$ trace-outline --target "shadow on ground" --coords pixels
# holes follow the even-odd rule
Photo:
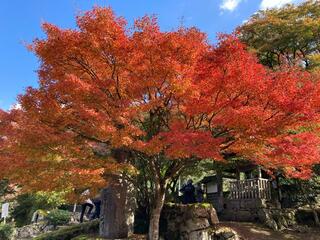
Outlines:
[[[320,229],[310,228],[310,231],[304,233],[300,233],[293,231],[287,230],[279,232],[274,231],[263,226],[258,224],[253,223],[233,222],[223,222],[219,225],[229,227],[233,229],[242,237],[246,240],[320,240]]]

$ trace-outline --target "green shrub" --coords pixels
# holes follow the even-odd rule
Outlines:
[[[33,199],[31,195],[29,194],[24,194],[17,197],[17,204],[18,204],[14,209],[12,213],[12,216],[15,220],[18,227],[28,224],[31,219],[32,215],[33,205]]]
[[[1,179],[3,180],[0,180],[0,197],[4,196],[6,194],[15,192],[10,188],[9,183],[9,181],[5,179]]]
[[[51,211],[50,211],[46,217],[50,225],[58,226],[59,225],[63,225],[67,224],[70,220],[71,216],[70,212],[64,210],[56,209]]]
[[[19,227],[29,224],[31,220],[32,216],[35,211],[40,209],[45,210],[50,210],[58,207],[65,203],[63,196],[63,193],[53,192],[39,192],[31,194],[31,193],[21,195],[17,197],[17,207],[13,211],[12,215],[16,222],[16,225]]]
[[[3,240],[9,240],[13,239],[14,232],[15,230],[13,225],[9,224],[0,224],[0,239]]]

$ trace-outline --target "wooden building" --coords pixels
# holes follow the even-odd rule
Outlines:
[[[205,177],[199,182],[204,185],[204,189],[206,198],[206,202],[211,203],[216,208],[217,212],[221,212],[228,207],[228,205],[239,202],[246,203],[245,199],[246,200],[253,200],[257,199],[259,203],[260,202],[272,201],[271,186],[271,182],[270,178],[266,172],[262,170],[260,166],[250,164],[239,166],[233,169],[227,169],[223,171],[218,172],[214,175]],[[247,201],[248,203],[252,203],[252,201]]]

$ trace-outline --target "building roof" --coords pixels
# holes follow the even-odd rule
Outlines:
[[[215,175],[211,175],[213,176],[205,176],[201,181],[200,179],[199,183],[206,184],[210,182],[217,182],[217,176]]]

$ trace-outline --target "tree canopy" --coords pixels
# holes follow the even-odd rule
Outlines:
[[[309,69],[319,67],[320,61],[320,5],[319,1],[309,0],[297,5],[287,5],[282,8],[276,8],[259,11],[255,14],[244,24],[238,28],[240,38],[257,53],[261,63],[273,68],[285,63],[291,65],[301,65]]]
[[[97,169],[103,167],[92,150],[102,146],[123,147],[153,155],[163,152],[170,159],[189,158],[193,156],[221,160],[220,152],[228,148],[249,158],[269,165],[274,162],[276,149],[283,148],[286,143],[286,157],[291,154],[287,147],[311,141],[307,146],[312,147],[318,136],[308,130],[317,119],[318,95],[318,83],[313,80],[314,76],[308,73],[293,69],[271,73],[264,69],[234,36],[222,36],[219,44],[215,48],[209,45],[204,34],[195,29],[181,29],[171,32],[161,32],[154,18],[145,17],[136,21],[135,30],[128,34],[123,18],[116,18],[110,9],[97,8],[78,17],[79,30],[63,30],[50,24],[43,25],[47,38],[43,40],[35,40],[30,47],[38,56],[42,62],[39,71],[39,88],[28,88],[26,93],[19,97],[22,109],[14,110],[10,113],[2,112],[2,130],[7,129],[7,134],[3,133],[2,143],[8,143],[12,138],[20,144],[10,144],[14,149],[11,154],[20,153],[29,157],[25,160],[45,164],[73,162],[76,166],[82,162],[89,168]],[[304,132],[292,134],[292,129],[306,128]],[[312,160],[297,163],[298,168]],[[286,167],[294,167],[294,159],[289,159],[291,164]],[[284,162],[275,161],[280,167]],[[300,139],[305,141],[292,141]]]

